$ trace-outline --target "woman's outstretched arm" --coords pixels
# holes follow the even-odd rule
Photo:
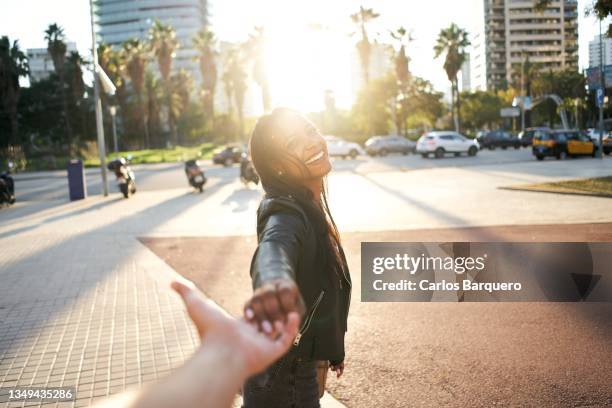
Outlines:
[[[283,322],[289,312],[297,312],[302,316],[306,310],[300,293],[296,284],[297,266],[302,249],[305,232],[304,220],[297,214],[290,211],[278,211],[268,216],[262,229],[259,233],[259,242],[251,264],[251,274],[254,292],[251,298],[245,303],[244,314],[246,319],[257,324],[261,331],[270,335],[275,335],[275,322]]]
[[[298,329],[299,317],[297,313],[288,313],[285,324],[277,320],[274,330],[279,336],[272,338],[260,333],[257,326],[242,319],[235,319],[209,300],[189,282],[173,282],[172,287],[182,298],[185,303],[189,316],[195,324],[203,344],[186,363],[158,383],[151,384],[141,389],[120,395],[104,402],[101,407],[164,408],[168,407],[195,408],[229,407],[243,382],[252,375],[262,371],[287,351]]]

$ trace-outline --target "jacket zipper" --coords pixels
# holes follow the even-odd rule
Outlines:
[[[326,291],[322,290],[319,295],[314,304],[312,310],[307,317],[295,338],[293,342],[294,346],[298,346],[300,342],[301,338],[308,329],[311,323],[315,313]]]

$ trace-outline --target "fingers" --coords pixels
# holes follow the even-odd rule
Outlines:
[[[276,322],[286,322],[288,314],[293,312],[302,313],[303,309],[301,298],[299,291],[295,283],[289,280],[278,280],[265,283],[260,288],[256,289],[252,297],[245,305],[244,314],[246,320],[258,326],[259,330],[274,338],[277,335]]]
[[[186,307],[189,316],[195,325],[201,338],[203,337],[207,328],[212,325],[221,322],[225,319],[229,318],[228,314],[216,304],[205,297],[195,286],[192,282],[185,279],[172,281],[171,285],[172,289],[180,295]]]
[[[275,326],[276,330],[280,335],[274,342],[276,357],[282,356],[291,346],[296,335],[297,334],[300,320],[300,316],[295,312],[292,312],[287,315],[287,320],[285,324],[284,324],[279,321],[275,322]]]
[[[340,378],[343,374],[345,366],[343,361],[342,363],[335,365],[330,366],[331,370],[335,372],[337,376],[337,378]]]

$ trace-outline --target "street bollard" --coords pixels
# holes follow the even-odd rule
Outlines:
[[[86,183],[83,162],[80,160],[70,160],[68,167],[68,178],[69,196],[71,201],[83,199],[87,197]]]

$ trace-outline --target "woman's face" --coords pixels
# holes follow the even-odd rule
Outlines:
[[[285,147],[287,154],[292,156],[301,162],[308,170],[308,174],[304,175],[300,168],[289,161],[284,161],[282,165],[284,171],[293,179],[319,179],[327,175],[331,170],[331,165],[328,154],[326,142],[318,130],[308,122],[299,127],[287,137]]]

